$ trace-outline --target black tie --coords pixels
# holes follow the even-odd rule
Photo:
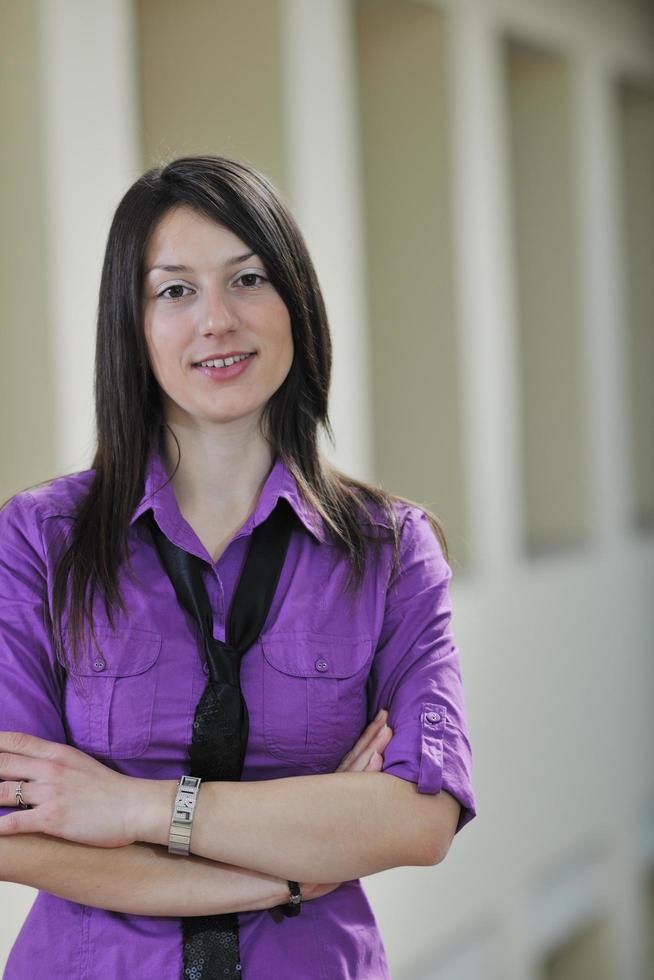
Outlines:
[[[226,623],[226,643],[213,638],[213,614],[202,576],[204,561],[172,543],[160,529],[150,509],[144,515],[163,565],[174,587],[179,601],[198,623],[204,655],[209,669],[209,681],[195,710],[192,739],[189,749],[190,773],[207,781],[238,781],[241,777],[249,733],[248,711],[240,686],[240,658],[255,642],[264,626],[283,566],[295,515],[283,497],[268,518],[254,529],[243,568],[233,596]],[[184,976],[195,980],[242,979],[239,944],[238,914],[233,912],[207,916],[183,917],[184,957]]]

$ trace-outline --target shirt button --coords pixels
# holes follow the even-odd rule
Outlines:
[[[319,659],[315,661],[315,666],[317,670],[323,672],[328,669],[328,662],[323,659]]]
[[[96,659],[93,663],[93,669],[98,672],[104,670],[106,666],[106,662],[102,659]]]
[[[436,723],[440,721],[441,715],[435,712],[429,712],[426,717],[429,722]]]

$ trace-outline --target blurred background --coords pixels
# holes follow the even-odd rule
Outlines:
[[[0,499],[39,480],[89,467],[93,452],[92,373],[99,274],[110,221],[121,195],[144,169],[185,154],[216,153],[244,160],[267,173],[285,195],[305,235],[324,291],[335,348],[330,414],[338,445],[322,447],[344,470],[422,502],[441,517],[451,547],[453,616],[468,710],[478,816],[456,839],[441,866],[396,869],[363,879],[386,943],[394,980],[648,980],[654,971],[654,3],[637,0],[0,0],[1,212]],[[36,892],[4,882],[0,886],[0,968]]]

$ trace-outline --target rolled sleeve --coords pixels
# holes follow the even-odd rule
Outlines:
[[[456,833],[476,816],[476,804],[472,782],[472,754],[469,740],[459,655],[451,630],[451,602],[448,585],[452,573],[429,521],[421,509],[412,505],[407,511],[402,527],[399,569],[387,591],[383,625],[371,668],[369,698],[372,718],[382,707],[389,711],[387,722],[394,733],[383,754],[383,771],[415,783],[418,792],[436,794],[444,789],[459,801],[461,808]]]
[[[27,491],[21,491],[7,502],[0,511],[0,730],[32,734],[49,740],[63,743],[67,741],[61,706],[61,671],[54,657],[47,596],[47,576],[41,534],[41,527],[34,497]],[[0,807],[0,816],[13,812],[14,807]]]

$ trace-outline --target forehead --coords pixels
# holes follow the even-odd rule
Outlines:
[[[217,221],[186,206],[178,206],[165,213],[159,220],[152,231],[145,250],[145,262],[146,268],[158,263],[172,264],[176,262],[193,265],[194,260],[201,261],[206,254],[217,255],[231,255],[238,251],[245,252],[249,251],[248,246],[230,229]]]

